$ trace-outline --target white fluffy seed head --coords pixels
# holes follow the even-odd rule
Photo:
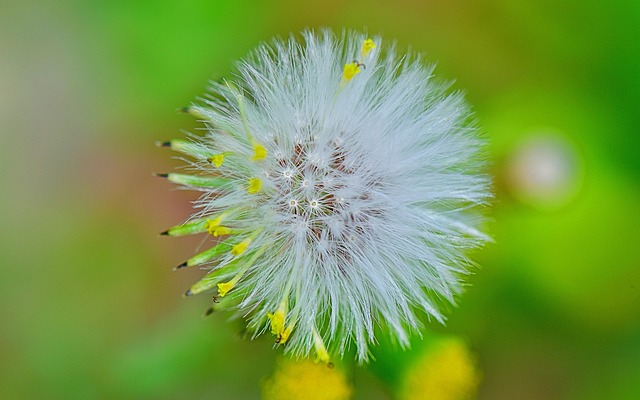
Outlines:
[[[398,56],[393,45],[384,44],[378,36],[370,42],[364,34],[345,33],[338,37],[327,31],[305,31],[302,41],[277,39],[259,47],[238,66],[238,80],[212,84],[210,97],[191,110],[207,123],[207,136],[193,145],[200,150],[190,152],[203,175],[222,179],[223,183],[208,186],[190,185],[203,191],[196,217],[207,219],[209,227],[223,225],[230,228],[229,245],[249,241],[243,253],[223,253],[210,262],[210,279],[223,297],[230,282],[229,297],[257,335],[269,329],[295,356],[343,354],[353,345],[359,361],[366,360],[377,332],[386,332],[402,344],[407,344],[410,334],[421,331],[421,314],[443,322],[441,307],[461,291],[461,279],[471,264],[464,253],[488,240],[478,227],[482,220],[479,210],[490,197],[488,176],[483,175],[482,141],[471,122],[469,110],[460,94],[445,94],[445,86],[433,81],[431,67],[425,67],[414,54]],[[205,160],[222,153],[224,160],[218,167]]]

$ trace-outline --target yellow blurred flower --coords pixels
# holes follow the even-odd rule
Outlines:
[[[400,400],[467,400],[475,398],[476,392],[481,379],[480,372],[475,364],[475,359],[463,341],[457,338],[447,338],[442,340],[429,349],[421,356],[416,361],[408,370],[403,379],[400,389]]]
[[[339,368],[335,368],[324,363],[319,363],[308,360],[296,361],[282,358],[278,363],[272,376],[262,383],[262,400],[280,400],[284,399],[291,400],[346,400],[352,397],[353,390],[345,375]]]

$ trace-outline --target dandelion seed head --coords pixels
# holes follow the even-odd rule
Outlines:
[[[238,66],[238,80],[212,84],[210,96],[192,109],[207,123],[207,135],[192,142],[172,141],[169,146],[191,156],[199,175],[168,174],[168,179],[202,192],[195,215],[182,226],[172,228],[175,235],[205,232],[226,238],[193,259],[192,264],[209,266],[209,273],[197,284],[198,290],[211,290],[230,300],[256,335],[270,331],[295,356],[314,355],[323,362],[354,347],[359,361],[367,360],[377,330],[384,331],[406,345],[410,334],[422,330],[423,314],[442,322],[441,303],[453,300],[461,288],[461,278],[472,264],[465,253],[489,240],[479,229],[482,218],[478,210],[490,196],[488,179],[483,173],[482,142],[471,122],[470,113],[460,94],[446,94],[444,85],[434,81],[431,70],[414,55],[397,56],[394,45],[383,45],[381,38],[350,32],[338,37],[328,31],[305,31],[302,41],[277,39],[259,47]]]

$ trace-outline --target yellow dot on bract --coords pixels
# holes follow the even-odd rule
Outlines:
[[[433,348],[427,349],[409,369],[404,377],[401,391],[400,400],[420,400],[424,399],[435,400],[470,400],[474,398],[480,381],[480,373],[476,367],[474,358],[463,341],[455,338],[446,338],[435,344]]]
[[[262,383],[262,400],[294,399],[317,400],[347,400],[351,398],[353,390],[345,374],[338,368],[329,368],[323,363],[318,363],[308,360],[296,361],[283,359],[278,362],[272,376]]]

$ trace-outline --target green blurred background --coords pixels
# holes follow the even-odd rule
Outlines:
[[[150,174],[167,171],[181,164],[152,143],[198,128],[193,120],[174,111],[204,92],[207,81],[230,75],[235,61],[264,39],[311,27],[367,29],[427,55],[440,77],[456,80],[453,88],[464,89],[491,141],[496,197],[490,229],[497,242],[476,255],[482,265],[446,326],[432,329],[468,338],[484,374],[478,398],[488,400],[640,399],[640,49],[640,3],[636,1],[468,0],[410,1],[228,1],[0,1],[0,6],[0,313],[0,397],[9,399],[178,398],[258,399],[260,380],[271,373],[276,352],[271,350],[272,337],[251,342],[241,339],[241,324],[223,315],[200,318],[211,300],[206,296],[184,299],[180,295],[201,273],[197,271],[170,271],[199,245],[199,240],[158,238],[157,233],[188,216],[193,194],[175,189]],[[359,398],[390,398],[385,388],[363,368],[353,376]]]

